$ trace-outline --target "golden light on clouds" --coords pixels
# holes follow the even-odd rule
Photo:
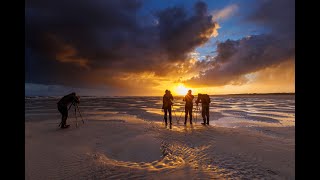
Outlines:
[[[74,63],[82,67],[89,69],[88,63],[89,61],[87,59],[83,58],[76,57],[77,51],[72,47],[68,45],[65,45],[63,51],[57,53],[56,58],[58,61],[68,63]]]
[[[187,73],[185,73],[188,66],[185,66],[164,76],[160,76],[152,72],[136,73],[127,73],[119,72],[116,78],[111,79],[108,74],[109,70],[101,70],[100,73],[95,75],[92,80],[103,81],[107,84],[112,83],[114,87],[126,90],[130,89],[133,93],[128,95],[157,96],[162,96],[166,89],[170,90],[174,96],[183,96],[187,94],[188,90],[192,90],[192,94],[196,95],[199,93],[214,95],[229,94],[263,93],[291,92],[295,92],[295,85],[294,78],[295,74],[294,67],[294,60],[289,60],[277,65],[271,66],[261,70],[244,75],[243,78],[248,79],[243,83],[230,83],[220,86],[209,86],[205,87],[189,86],[183,83],[183,81],[194,76]],[[104,79],[94,79],[94,77],[104,77]],[[188,62],[188,64],[193,64],[193,62]],[[184,72],[180,70],[184,68]]]
[[[47,38],[51,40],[52,44],[54,44],[60,49],[56,49],[56,53],[55,57],[57,61],[65,63],[73,63],[79,66],[83,67],[87,69],[90,69],[88,65],[89,61],[88,59],[84,58],[78,56],[78,52],[77,51],[74,47],[70,45],[65,43],[63,40],[52,34],[47,34]]]
[[[168,75],[165,81],[158,79],[155,81],[159,82],[159,85],[152,88],[159,90],[160,94],[158,95],[164,94],[165,89],[171,90],[172,94],[178,96],[187,94],[187,92],[190,88],[192,90],[192,94],[196,95],[199,93],[214,95],[229,94],[235,94],[258,93],[267,93],[290,92],[295,92],[295,84],[294,79],[295,75],[294,66],[294,60],[289,60],[275,66],[268,67],[259,71],[247,74],[243,77],[249,80],[244,83],[239,83],[227,84],[222,86],[194,87],[187,86],[182,83],[177,76],[173,75]],[[185,76],[181,76],[182,79],[186,78]],[[155,93],[157,91],[152,91]]]

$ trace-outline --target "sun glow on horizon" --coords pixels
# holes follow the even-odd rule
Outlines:
[[[178,95],[183,95],[187,94],[187,93],[189,89],[184,86],[183,84],[179,84],[174,90],[174,92]]]

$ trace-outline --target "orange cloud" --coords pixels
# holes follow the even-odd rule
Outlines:
[[[64,45],[63,47],[62,45],[63,51],[58,52],[56,55],[56,59],[61,62],[68,63],[73,63],[86,68],[89,68],[88,63],[89,62],[88,59],[77,57],[77,53],[76,49],[69,45]]]
[[[273,87],[279,87],[279,88],[294,92],[295,80],[295,64],[293,60],[288,60],[276,66],[272,66],[264,69],[255,73],[254,72],[255,80],[254,80],[258,86],[259,85],[266,84]]]
[[[72,46],[67,44],[61,39],[60,39],[56,36],[52,34],[48,34],[48,38],[51,40],[49,41],[55,45],[53,46],[57,48],[55,52],[55,57],[57,61],[65,63],[73,63],[82,67],[89,69],[88,62],[89,64],[89,60],[85,58],[78,57],[78,53],[76,49]]]
[[[295,65],[292,59],[284,62],[275,66],[271,66],[256,72],[245,75],[245,76],[249,80],[245,83],[235,84],[230,84],[218,87],[195,88],[198,92],[202,93],[215,94],[230,94],[253,93],[268,93],[291,92],[295,92]]]

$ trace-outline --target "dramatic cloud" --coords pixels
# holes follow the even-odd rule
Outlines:
[[[252,74],[255,78],[255,82],[253,82],[260,85],[258,87],[264,84],[266,85],[273,86],[280,86],[278,85],[286,86],[288,90],[289,89],[294,90],[295,84],[295,66],[294,61],[289,60],[275,66],[266,68],[262,70]]]
[[[221,10],[214,11],[212,14],[212,19],[216,21],[222,20],[228,18],[235,13],[238,9],[238,5],[234,4],[233,4],[231,5],[230,5]]]
[[[217,56],[213,58],[210,62],[212,68],[201,73],[187,81],[186,84],[193,86],[221,86],[229,84],[240,84],[247,83],[248,79],[244,76],[247,74],[280,64],[286,61],[294,61],[295,53],[295,24],[294,20],[295,14],[295,4],[290,0],[276,1],[278,0],[272,0],[268,1],[264,1],[259,7],[256,12],[248,17],[248,21],[264,25],[269,28],[271,32],[269,34],[253,35],[237,40],[226,40],[228,41],[218,43],[217,50]]]
[[[221,9],[207,9],[207,4],[196,0],[193,5],[175,6],[170,3],[166,9],[162,6],[149,8],[147,2],[142,0],[112,0],[104,1],[96,0],[78,1],[46,0],[42,1],[32,0],[27,0],[25,8],[26,37],[25,60],[26,84],[31,87],[25,89],[39,93],[41,90],[49,92],[57,91],[62,92],[74,88],[78,91],[100,93],[141,95],[157,92],[163,93],[163,88],[170,88],[179,83],[191,88],[200,88],[215,87],[210,89],[216,90],[227,87],[243,87],[243,92],[247,91],[251,85],[264,81],[270,85],[279,86],[271,80],[280,77],[292,82],[295,53],[295,5],[293,0],[276,0],[258,1],[253,4],[245,3],[228,5]],[[218,36],[219,25],[216,21],[220,21],[229,32],[237,32],[242,35],[236,39],[214,42],[216,49],[212,49],[206,44],[209,40]],[[259,30],[249,36],[252,25],[257,26]],[[239,23],[239,18],[232,19],[237,13],[243,17]],[[247,26],[249,31],[242,32]],[[214,0],[210,6],[215,4]],[[285,77],[282,72],[287,74]]]
[[[89,1],[61,0],[47,0],[43,1],[27,0],[25,12],[26,28],[26,83],[57,84],[83,87],[90,86],[111,85],[115,87],[133,87],[130,83],[134,77],[146,78],[142,73],[148,73],[159,78],[168,74],[189,70],[184,64],[190,64],[189,52],[191,52],[197,47],[204,44],[212,37],[217,35],[218,24],[212,20],[212,16],[207,11],[207,4],[198,1],[194,6],[193,13],[186,12],[185,8],[177,7],[171,7],[157,12],[154,17],[158,23],[147,24],[139,14],[143,1],[131,0],[102,1],[94,0]],[[153,80],[149,86],[156,85]]]

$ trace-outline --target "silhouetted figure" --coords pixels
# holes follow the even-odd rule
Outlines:
[[[190,124],[192,124],[192,116],[193,102],[194,96],[191,94],[192,92],[190,89],[187,94],[183,99],[183,101],[186,101],[185,108],[185,120],[184,124],[186,125],[188,114],[189,112]]]
[[[202,105],[202,113],[203,123],[200,124],[206,125],[205,124],[209,125],[209,108],[211,100],[210,99],[209,95],[205,94],[200,94],[199,92],[198,97],[196,101],[196,104],[201,103]]]
[[[74,92],[72,93],[67,95],[62,98],[57,104],[58,109],[62,116],[62,119],[60,125],[61,128],[66,128],[70,126],[71,125],[66,125],[66,121],[68,117],[68,111],[74,103],[80,103],[80,98],[76,96],[76,93]],[[68,107],[69,103],[70,105],[68,109]]]
[[[168,90],[166,90],[164,95],[163,98],[163,104],[162,108],[164,111],[164,117],[166,127],[167,125],[167,114],[169,111],[170,128],[172,124],[172,109],[171,107],[173,103],[172,100],[173,102],[173,97],[170,91]]]

